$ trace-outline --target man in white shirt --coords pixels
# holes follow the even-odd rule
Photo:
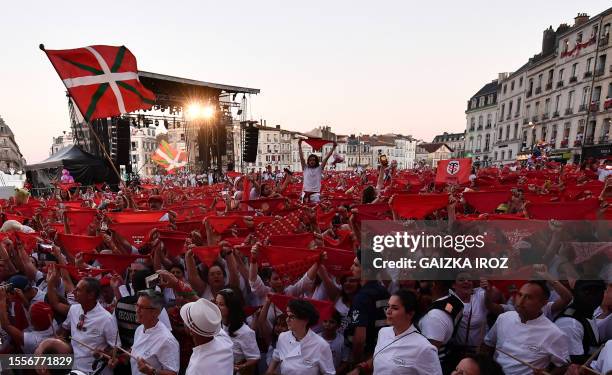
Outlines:
[[[520,362],[525,362],[538,369],[547,369],[551,364],[556,366],[552,374],[562,374],[569,361],[569,351],[566,337],[557,326],[544,316],[542,309],[550,297],[550,291],[544,282],[532,281],[523,285],[516,298],[516,311],[512,311],[501,314],[485,338],[485,347],[491,351],[495,350],[494,358],[502,367],[506,375],[521,375],[533,373],[532,368]],[[515,359],[503,353],[507,353],[521,360]]]
[[[163,297],[160,293],[153,290],[145,290],[140,292],[136,307],[136,314],[138,322],[142,324],[136,330],[134,336],[134,342],[131,351],[132,355],[140,359],[138,361],[131,357],[131,365],[132,375],[177,375],[180,365],[179,344],[170,331],[159,319],[160,313],[163,307]]]
[[[186,371],[186,375],[212,374],[216,375],[233,375],[234,370],[233,343],[227,334],[221,328],[221,313],[218,307],[213,303],[201,297],[199,300],[183,305],[180,311],[180,315],[194,342],[194,348]]]
[[[53,269],[49,279],[48,294],[49,302],[55,311],[67,317],[57,334],[64,337],[68,332],[72,338],[71,343],[74,353],[74,363],[73,368],[87,373],[93,373],[94,354],[90,348],[94,349],[98,352],[110,352],[112,347],[121,345],[118,335],[117,323],[113,316],[98,303],[100,292],[100,284],[97,279],[88,277],[81,279],[74,290],[74,297],[77,303],[69,306],[60,302],[55,290],[59,275],[57,269]],[[103,370],[102,374],[107,375],[112,374],[112,370],[108,367]]]

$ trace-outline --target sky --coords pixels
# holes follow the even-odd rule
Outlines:
[[[497,78],[498,73],[514,71],[541,49],[542,31],[551,25],[555,28],[561,23],[571,23],[579,11],[594,15],[610,7],[610,0],[566,1],[409,1],[312,0],[308,1],[159,1],[85,2],[55,0],[38,2],[12,1],[4,4],[0,13],[0,37],[4,51],[0,56],[0,115],[11,128],[28,164],[48,158],[53,137],[70,128],[64,86],[38,44],[43,43],[47,49],[66,49],[98,44],[127,46],[136,57],[141,70],[211,82],[257,88],[262,92],[250,102],[253,120],[265,119],[268,125],[280,124],[282,128],[305,132],[327,124],[338,134],[400,133],[428,141],[445,131],[458,132],[465,130],[465,108],[468,99],[485,84]]]

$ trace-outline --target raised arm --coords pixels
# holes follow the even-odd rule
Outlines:
[[[300,160],[302,169],[304,170],[306,167],[306,163],[303,152],[302,145],[303,139],[300,138],[298,141],[298,147]]]
[[[329,158],[330,158],[337,146],[337,142],[335,141],[334,140],[332,149],[330,150],[324,158],[321,163],[321,170],[323,170],[324,169]]]
[[[53,310],[62,315],[67,316],[70,306],[61,302],[58,297],[56,287],[59,280],[59,273],[57,268],[53,267],[48,271],[47,282],[47,297],[51,306]]]
[[[185,255],[185,263],[187,274],[187,278],[189,283],[198,294],[202,295],[206,289],[207,284],[199,275],[196,265],[195,258],[193,253],[190,248]]]
[[[8,316],[7,307],[7,296],[5,287],[0,287],[0,325],[3,330],[9,334],[15,343],[16,348],[22,348],[24,341],[24,336],[23,331],[19,329],[11,324]]]

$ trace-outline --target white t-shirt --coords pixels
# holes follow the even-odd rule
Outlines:
[[[608,175],[612,174],[612,170],[609,170],[605,168],[599,168],[597,172],[599,182],[600,181],[605,182],[606,179]]]
[[[464,303],[463,317],[459,324],[456,335],[453,340],[459,345],[478,346],[481,344],[486,332],[487,318],[487,310],[485,306],[485,291],[481,288],[477,288],[471,296],[470,302]],[[468,327],[469,324],[469,338],[466,339]]]
[[[95,307],[86,313],[82,330],[76,329],[81,316],[84,312],[80,304],[75,304],[71,305],[66,319],[62,325],[63,328],[70,331],[71,336],[78,341],[86,344],[91,347],[102,350],[109,346],[114,346],[117,339],[117,345],[121,345],[116,321],[114,317],[98,303]],[[91,372],[94,359],[90,350],[73,340],[71,343],[74,353],[74,361],[73,368],[85,372]],[[107,368],[101,373],[109,375],[113,373],[110,368]]]
[[[345,344],[345,340],[343,335],[337,333],[333,340],[327,340],[321,335],[329,345],[332,353],[333,362],[336,369],[340,366],[342,362],[349,362],[350,349]]]
[[[442,372],[437,349],[423,336],[418,332],[414,326],[411,327],[396,337],[393,327],[384,327],[379,330],[377,344],[374,351],[374,375],[442,375]]]
[[[568,317],[561,317],[555,321],[555,323],[565,335],[568,341],[569,353],[571,355],[579,355],[590,354],[588,353],[584,353],[582,342],[584,335],[584,328],[578,320]],[[597,341],[599,336],[597,326],[594,320],[588,319],[588,321],[595,336]]]
[[[313,168],[306,166],[303,171],[303,191],[308,192],[313,192],[320,193],[321,187],[322,170],[320,166]]]
[[[309,329],[306,335],[301,341],[298,342],[291,331],[283,332],[279,336],[276,348],[273,353],[273,360],[280,362],[280,374],[285,375],[331,375],[335,374],[335,369],[331,350],[329,344],[322,338]]]
[[[484,339],[486,345],[499,348],[539,368],[546,368],[551,363],[558,367],[569,364],[569,352],[567,339],[562,331],[553,323],[542,314],[538,318],[522,323],[517,312],[511,311],[499,315],[496,322]],[[496,350],[494,358],[502,367],[506,375],[517,375],[530,374],[533,372],[528,367],[504,354]]]
[[[245,324],[243,324],[238,330],[234,332],[234,337],[229,336],[228,327],[223,326],[223,330],[227,333],[233,343],[233,349],[234,363],[240,363],[246,360],[259,359],[261,354],[256,341],[255,332],[250,327]]]
[[[54,331],[51,325],[47,330],[41,331],[31,331],[23,333],[23,352],[26,354],[33,354],[35,350],[40,343],[47,338],[54,337]]]
[[[180,365],[179,343],[164,324],[159,321],[155,326],[145,331],[143,324],[137,327],[134,336],[134,343],[131,350],[132,355],[143,359],[151,366],[157,370],[166,370],[178,373]],[[130,361],[131,365],[132,375],[140,375],[142,374],[138,369],[137,361],[132,358]]]
[[[222,330],[210,342],[194,347],[190,359],[188,366],[186,370],[186,375],[199,375],[203,374],[224,375],[233,375],[234,369],[233,351],[232,350],[233,344],[226,332]]]
[[[444,345],[451,339],[454,329],[453,321],[449,314],[439,309],[432,309],[423,316],[418,323],[419,328],[423,336],[424,336],[430,340],[434,340],[440,342]]]

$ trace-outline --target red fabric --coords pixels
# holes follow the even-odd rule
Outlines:
[[[230,171],[225,174],[228,176],[228,177],[233,179],[241,175],[241,173],[233,171]]]
[[[321,230],[324,230],[330,227],[332,220],[335,216],[336,215],[336,211],[335,210],[331,210],[331,211],[324,213],[317,213],[317,221],[318,225]]]
[[[144,241],[147,237],[150,231],[155,228],[162,229],[168,227],[169,222],[165,221],[163,222],[139,223],[113,223],[109,225],[109,228],[118,233],[122,237],[124,238],[134,246],[139,247]]]
[[[330,301],[326,301],[318,300],[307,298],[300,298],[303,300],[310,302],[319,313],[319,323],[332,318],[334,309],[334,303]],[[290,301],[298,298],[290,296],[279,294],[271,293],[267,296],[273,304],[280,310],[284,312],[283,313],[287,311],[287,306]]]
[[[74,257],[77,253],[82,252],[93,252],[103,241],[102,236],[93,236],[71,235],[59,233],[58,235],[58,239],[63,248],[67,251]]]
[[[513,272],[509,273],[505,273],[501,275],[492,276],[488,277],[490,285],[495,287],[501,291],[506,298],[510,298],[513,292],[513,289],[517,291],[529,280],[533,279],[533,270],[532,266],[525,266]],[[504,279],[498,279],[502,277]]]
[[[312,147],[313,151],[320,151],[325,144],[333,142],[334,141],[329,140],[325,140],[318,138],[309,138],[305,140],[304,141]]]
[[[80,269],[73,265],[64,265],[56,264],[55,266],[61,269],[65,269],[73,279],[77,282],[84,277],[95,277],[101,274],[108,273],[113,273],[114,271],[109,269],[89,268],[84,268]]]
[[[449,195],[445,193],[443,194],[408,194],[395,196],[391,205],[394,212],[400,217],[410,219],[422,219],[437,210],[444,208],[448,205]]]
[[[469,177],[471,172],[472,160],[471,158],[463,158],[459,159],[453,159],[441,160],[437,163],[437,167],[435,182],[438,184],[445,184],[449,183],[458,184],[465,184],[469,183]]]
[[[18,215],[10,214],[11,213],[6,213],[6,220],[13,220],[17,221],[22,224],[23,224],[23,222],[26,218],[26,217]]]
[[[166,213],[165,211],[137,211],[133,212],[110,212],[105,215],[110,218],[112,222],[117,223],[136,223],[155,222],[159,222],[160,220]]]
[[[380,218],[388,216],[391,210],[390,206],[386,203],[376,203],[374,204],[365,204],[355,205],[353,208],[357,209],[358,213],[361,214],[375,217]]]
[[[83,260],[87,262],[92,260],[96,260],[100,263],[102,267],[106,269],[110,269],[119,274],[123,273],[131,263],[138,259],[142,258],[146,258],[146,256],[137,255],[117,254],[104,254],[84,253],[83,256]]]
[[[88,225],[93,222],[96,216],[97,211],[92,209],[82,209],[78,210],[68,210],[64,212],[64,215],[68,221],[68,225],[72,234],[87,235],[88,233]]]
[[[138,71],[136,59],[132,53],[124,46],[119,47],[113,46],[96,45],[91,47],[63,50],[45,50],[46,54],[66,86],[75,103],[86,120],[111,117],[141,109],[149,109],[155,101],[155,95],[143,86],[138,79]],[[100,57],[105,61],[106,69],[110,68],[112,73],[124,73],[125,78],[117,82],[118,92],[114,91],[107,83],[96,82],[87,84],[71,82],[71,79],[90,79],[105,72],[98,60]],[[123,102],[123,107],[120,107],[119,102]]]
[[[282,235],[273,235],[269,237],[270,245],[273,246],[298,247],[299,248],[307,248],[314,239],[314,233],[310,232],[300,234]]]
[[[201,262],[205,264],[209,267],[211,267],[215,260],[219,257],[220,251],[219,246],[200,246],[192,248],[193,254],[199,258]]]
[[[255,209],[275,211],[284,208],[285,198],[260,198],[262,199],[249,200],[244,203]]]
[[[463,196],[467,204],[475,208],[480,213],[494,213],[496,208],[501,204],[509,202],[513,194],[509,191],[481,191],[477,192],[464,192]]]
[[[228,216],[218,217],[216,216],[207,218],[207,222],[211,225],[212,229],[217,233],[222,233],[226,231],[235,224],[243,222],[243,217],[233,215],[235,216]]]
[[[325,246],[328,246],[334,248],[353,251],[354,246],[353,241],[351,237],[352,231],[350,230],[337,230],[338,239],[334,239],[325,235],[323,238]]]
[[[177,221],[176,224],[177,230],[183,232],[188,232],[188,233],[194,230],[197,230],[202,232],[203,233],[205,232],[202,227],[202,220],[191,220],[187,221]]]
[[[347,273],[350,269],[353,263],[356,256],[353,251],[348,251],[341,249],[326,247],[324,247],[321,249],[327,253],[327,258],[323,264],[324,264],[328,272],[334,276],[339,277]]]
[[[561,220],[572,220],[595,219],[597,211],[599,207],[599,201],[596,197],[591,199],[576,201],[571,201],[559,203],[531,203],[527,205],[527,211],[530,218],[540,220],[548,220],[552,219]]]
[[[68,209],[78,209],[82,208],[83,202],[82,200],[76,200],[78,201],[73,201],[63,202],[63,205]]]
[[[22,232],[16,231],[12,233],[14,233],[15,238],[19,240],[24,246],[24,250],[25,248],[26,252],[31,253],[36,247],[38,242],[39,236],[39,234],[35,232],[36,233],[29,233],[27,234]]]
[[[185,252],[185,242],[189,235],[188,233],[184,232],[162,230],[164,231],[159,231],[160,236],[160,240],[164,243],[164,246],[168,254],[174,257],[181,255]]]
[[[29,325],[29,324],[24,306],[20,299],[15,298],[14,301],[14,311],[15,317],[14,326],[18,328],[20,330],[25,330]]]

